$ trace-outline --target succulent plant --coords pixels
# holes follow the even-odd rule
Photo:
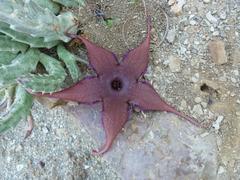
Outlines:
[[[24,33],[33,37],[43,37],[45,42],[60,40],[67,42],[70,40],[64,33],[66,29],[74,25],[74,15],[70,12],[61,13],[56,16],[49,8],[44,8],[38,4],[34,1],[30,0],[18,0],[14,1],[10,0],[4,0],[0,2],[0,22],[3,22],[9,24],[10,29],[14,30],[18,32]]]
[[[33,96],[26,91],[26,88],[36,92],[51,93],[66,87],[79,80],[80,76],[80,72],[77,63],[76,56],[68,51],[61,42],[67,42],[71,39],[65,35],[65,31],[69,29],[76,34],[76,29],[72,28],[75,24],[74,19],[74,15],[70,12],[60,13],[61,5],[67,3],[55,2],[51,0],[2,0],[0,3],[0,85],[0,133],[16,125],[21,119],[29,118],[33,100]],[[78,1],[69,1],[67,5],[72,6]],[[69,84],[68,72],[72,80]],[[55,54],[51,52],[57,52]]]

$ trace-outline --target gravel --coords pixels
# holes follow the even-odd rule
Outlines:
[[[27,126],[27,121],[22,121],[16,128],[11,130],[4,134],[0,135],[0,164],[1,168],[0,175],[1,179],[9,179],[13,180],[24,179],[100,179],[118,179],[117,175],[106,162],[104,162],[101,158],[91,155],[91,150],[95,144],[86,132],[80,125],[73,116],[67,113],[60,107],[50,110],[44,107],[36,101],[33,106],[34,126],[32,134],[26,139],[24,139]]]

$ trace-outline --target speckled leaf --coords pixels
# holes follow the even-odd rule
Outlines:
[[[79,79],[80,75],[79,66],[78,68],[76,61],[77,63],[75,55],[66,50],[63,45],[59,45],[57,48],[57,53],[60,59],[65,63],[68,70],[73,80],[73,82],[77,82]]]
[[[38,51],[33,49],[29,49],[26,53],[19,54],[9,65],[2,65],[0,68],[0,75],[1,73],[0,80],[0,86],[10,84],[16,82],[15,80],[21,76],[26,74],[36,69],[36,66],[39,60]]]
[[[52,2],[54,1],[48,0],[32,0],[39,5],[44,8],[47,8],[55,14],[57,14],[60,10],[60,6],[56,3]]]
[[[56,15],[47,8],[43,8],[31,0],[19,0],[15,1],[9,0],[0,1],[0,21],[9,24],[11,29],[20,32],[27,34],[34,37],[43,37],[45,42],[48,42],[57,40],[61,40],[67,42],[71,39],[65,35],[65,31],[70,27],[74,26],[74,16],[71,12],[67,12]],[[75,32],[74,28],[70,29]]]
[[[32,75],[27,76],[21,80],[20,80],[25,88],[30,89],[34,92],[38,92],[49,93],[56,91],[60,89],[64,86],[64,81],[66,77],[67,74],[66,73],[60,62],[53,58],[45,54],[41,53],[40,56],[40,62],[45,68],[48,73],[49,74],[40,74],[36,75],[30,74]]]
[[[2,50],[3,51],[15,52],[16,53],[20,51],[22,52],[27,51],[25,50],[29,47],[27,45],[22,43],[11,40],[11,38],[7,36],[3,35],[0,35],[0,54]]]
[[[21,119],[25,119],[29,115],[31,108],[33,100],[32,95],[31,95],[25,91],[25,89],[20,86],[18,86],[16,90],[15,99],[13,103],[10,108],[10,109],[7,113],[7,114],[2,117],[0,117],[0,133],[1,133],[12,127],[15,127]]]
[[[85,5],[85,1],[83,0],[53,0],[53,1],[63,5],[67,7],[75,7],[76,8],[80,6],[84,6]]]
[[[11,29],[7,23],[0,22],[0,32],[1,32],[7,35],[13,39],[13,40],[30,45],[30,47],[41,48],[43,47],[50,48],[54,46],[60,42],[58,41],[44,42],[44,38],[40,37],[33,37],[28,35],[24,33],[18,32]]]
[[[0,68],[3,64],[4,65],[10,64],[13,59],[17,56],[17,54],[12,52],[0,52]]]

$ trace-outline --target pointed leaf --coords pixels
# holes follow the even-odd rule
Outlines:
[[[2,117],[0,117],[0,133],[1,133],[7,130],[12,127],[14,127],[18,124],[21,119],[25,119],[29,115],[31,108],[33,99],[31,95],[26,92],[25,89],[19,86],[18,86],[16,91],[15,100],[11,107],[10,108],[9,112],[4,116]]]
[[[40,54],[40,61],[43,65],[48,73],[49,74],[37,75],[31,75],[27,76],[22,79],[19,79],[19,80],[25,88],[30,89],[35,92],[40,92],[49,93],[54,92],[58,90],[63,88],[64,82],[65,79],[67,74],[66,73],[60,62],[53,58],[45,54],[41,53]]]
[[[39,60],[38,50],[30,49],[24,55],[23,53],[18,55],[9,65],[2,65],[0,68],[0,75],[1,73],[0,80],[0,86],[3,85],[14,83],[16,82],[15,80],[21,76],[31,72],[32,71],[36,69],[36,66]]]
[[[60,42],[58,41],[44,42],[44,38],[40,37],[33,37],[28,35],[24,33],[18,32],[11,29],[7,23],[0,22],[0,32],[1,32],[7,35],[13,39],[14,40],[18,42],[24,43],[30,45],[30,47],[34,47],[41,48],[43,47],[50,48],[54,46]]]
[[[59,13],[60,9],[60,6],[59,5],[55,3],[50,0],[32,0],[37,4],[41,6],[41,7],[45,9],[46,8],[47,8],[55,14]]]
[[[63,45],[59,45],[57,48],[57,53],[60,59],[64,61],[63,62],[66,64],[66,68],[67,67],[70,74],[73,80],[73,82],[77,82],[79,79],[80,75],[80,71],[78,66],[77,63],[75,55],[66,50]]]
[[[17,56],[17,54],[12,52],[0,52],[0,66],[10,64],[13,59]]]
[[[28,47],[27,45],[22,43],[11,40],[11,38],[8,38],[10,37],[4,35],[0,35],[0,52],[5,51],[18,53],[19,51],[24,52],[25,52]]]

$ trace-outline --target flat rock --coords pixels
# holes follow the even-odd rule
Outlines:
[[[212,40],[214,41],[210,41],[208,45],[209,50],[211,58],[212,59],[214,63],[219,64],[219,65],[224,64],[228,62],[227,55],[225,49],[225,45],[223,41],[219,40]]]
[[[164,179],[216,179],[217,165],[217,150],[215,137],[212,133],[205,136],[201,136],[205,131],[194,126],[185,121],[180,120],[177,116],[169,113],[159,113],[155,112],[152,115],[150,120],[138,115],[131,118],[126,124],[123,132],[120,133],[114,142],[111,149],[106,153],[104,154],[102,158],[107,161],[114,170],[124,179],[160,179],[164,177]],[[96,141],[99,147],[104,141],[104,133],[101,120],[101,105],[97,104],[93,106],[81,105],[74,107],[68,107],[67,111],[74,115]]]

